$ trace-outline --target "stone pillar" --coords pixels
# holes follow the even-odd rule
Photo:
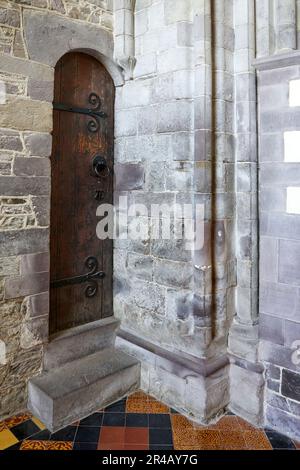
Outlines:
[[[275,25],[276,47],[276,53],[296,49],[297,40],[296,39],[296,0],[275,0]]]
[[[236,104],[236,151],[237,233],[237,294],[236,313],[229,337],[229,351],[231,359],[231,409],[248,420],[256,424],[260,424],[262,419],[263,397],[263,378],[261,374],[262,370],[258,364],[258,275],[257,264],[258,260],[257,233],[258,222],[257,217],[257,150],[256,111],[256,78],[252,63],[255,57],[255,5],[254,0],[235,0],[234,4],[235,10],[236,48],[235,52]]]
[[[202,275],[202,281],[195,284],[196,291],[200,286],[210,303],[207,320],[210,330],[211,342],[205,355],[217,354],[215,344],[219,342],[219,353],[225,347],[227,334],[226,325],[234,310],[232,299],[234,291],[232,287],[235,283],[234,255],[232,250],[234,235],[233,225],[234,209],[234,175],[233,132],[233,83],[232,78],[233,44],[232,13],[231,2],[207,2],[202,3],[203,10],[202,23],[198,20],[202,41],[198,44],[199,48],[195,64],[195,184],[196,200],[205,206],[205,217],[204,244],[203,249],[196,252],[194,258],[195,266]],[[203,111],[197,112],[197,107]]]
[[[297,42],[297,49],[299,49],[300,47],[300,0],[297,0],[296,5],[296,24]]]
[[[213,31],[212,42],[213,46],[212,61],[213,72],[212,89],[212,129],[213,133],[212,170],[212,220],[213,224],[212,273],[212,289],[214,297],[212,316],[213,326],[213,340],[226,349],[228,332],[228,326],[234,314],[234,294],[236,282],[236,275],[234,245],[235,190],[234,163],[234,102],[233,62],[234,54],[233,6],[231,0],[226,0],[222,2],[212,1]],[[211,349],[216,350],[213,344]]]
[[[257,57],[265,57],[271,55],[275,50],[274,8],[274,0],[256,0],[256,53]]]
[[[200,296],[209,295],[211,300],[212,289],[211,276],[211,252],[208,241],[211,237],[211,222],[212,218],[211,203],[211,183],[212,161],[212,77],[212,33],[211,0],[202,0],[194,3],[194,109],[194,137],[195,159],[194,190],[197,195],[196,197],[198,204],[202,204],[204,208],[204,246],[193,253],[193,260],[195,268],[195,290]],[[211,316],[209,310],[205,321],[209,331],[210,342],[211,340]]]
[[[286,52],[297,48],[297,11],[299,11],[300,6],[300,2],[295,0],[256,0],[256,32],[257,58],[266,57],[276,53]]]
[[[131,79],[136,62],[135,55],[135,24],[134,13],[136,0],[114,0],[114,15],[115,19],[114,40],[115,40],[114,47],[114,57],[117,63],[123,68],[125,75],[125,79]]]
[[[136,4],[136,29],[135,33],[137,62],[133,80],[126,82],[120,95],[121,109],[117,110],[117,162],[126,164],[139,162],[145,170],[145,181],[141,188],[131,189],[130,199],[136,202],[155,203],[203,205],[204,211],[205,238],[203,247],[186,250],[184,244],[170,240],[156,240],[151,237],[141,245],[116,240],[115,263],[118,267],[116,275],[115,311],[122,321],[122,328],[118,340],[119,346],[142,360],[142,386],[144,390],[197,421],[206,422],[223,412],[229,401],[228,361],[226,348],[228,319],[227,314],[227,280],[228,240],[232,239],[228,233],[225,182],[230,180],[231,174],[225,156],[229,154],[224,143],[230,134],[229,122],[222,123],[227,114],[221,104],[228,102],[221,90],[225,83],[226,69],[224,58],[230,51],[223,52],[224,44],[221,38],[219,46],[221,74],[212,73],[211,0],[172,0],[146,1],[138,0]],[[213,77],[220,81],[217,87],[220,97],[218,101],[220,108],[216,114],[219,128],[219,151],[212,150],[212,85]],[[215,25],[215,31],[222,27],[227,36],[233,38],[229,12],[226,26],[223,16]],[[219,196],[217,217],[214,209],[215,201]],[[182,218],[175,216],[175,223],[182,226]],[[119,126],[118,122],[130,122],[130,127]],[[190,218],[195,223],[195,210]]]

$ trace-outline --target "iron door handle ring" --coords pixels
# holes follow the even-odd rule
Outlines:
[[[96,176],[100,178],[106,178],[110,175],[111,171],[107,164],[107,162],[105,158],[100,155],[96,155],[93,160],[93,169]]]

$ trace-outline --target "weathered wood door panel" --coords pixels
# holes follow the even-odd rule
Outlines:
[[[112,315],[112,240],[100,241],[96,235],[96,210],[100,203],[113,203],[113,175],[114,111],[114,86],[111,78],[105,68],[94,58],[81,53],[71,53],[64,56],[56,66],[55,75],[54,117],[52,164],[51,227],[51,247],[50,334],[55,332]],[[93,163],[96,155],[102,156],[97,175]],[[100,272],[105,272],[105,277],[101,277]],[[82,277],[90,273],[89,278]]]

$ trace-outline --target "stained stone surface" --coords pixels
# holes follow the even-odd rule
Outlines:
[[[30,10],[24,12],[24,33],[27,43],[29,58],[34,61],[41,62],[48,65],[55,66],[60,57],[71,50],[79,48],[89,50],[100,41],[102,54],[107,57],[111,57],[113,46],[111,33],[99,27],[88,24],[84,28],[77,22],[50,13],[44,14],[41,12]],[[47,40],[47,49],[43,46]]]

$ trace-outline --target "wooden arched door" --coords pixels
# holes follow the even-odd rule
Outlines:
[[[55,70],[54,118],[52,163],[52,177],[50,245],[51,260],[50,319],[50,334],[112,315],[112,240],[98,240],[96,233],[96,210],[100,203],[113,203],[113,154],[114,132],[114,85],[110,76],[102,64],[92,57],[83,53],[76,52],[65,55],[58,63]]]

